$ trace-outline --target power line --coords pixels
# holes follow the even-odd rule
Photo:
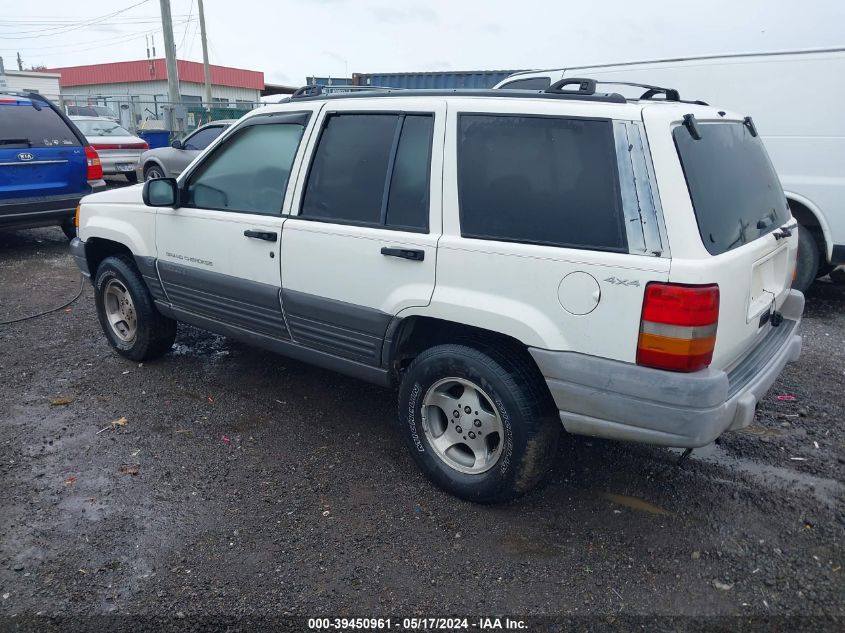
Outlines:
[[[80,18],[78,15],[61,17],[53,16],[30,16],[0,19],[0,26],[5,25],[15,26],[16,25],[33,25],[48,24],[70,26],[96,19],[103,16],[96,16]],[[158,20],[158,16],[143,16],[125,16],[119,19],[129,21],[136,20]],[[174,13],[173,16],[182,19],[186,18],[188,14],[178,14]]]
[[[189,26],[187,22],[186,24],[180,44],[177,48],[181,50],[185,42],[185,40]],[[194,0],[191,0],[188,16],[188,21],[190,21],[193,8],[193,4]]]
[[[28,52],[30,57],[39,52],[45,50],[60,49],[67,52],[80,52],[84,50],[92,50],[105,44],[151,33],[158,33],[162,29],[146,29],[127,33],[123,33],[105,38],[97,39],[97,45],[88,47],[89,42],[85,44],[86,48],[79,49],[71,45],[64,44],[44,46],[36,45],[29,47],[18,47],[6,49],[0,49],[3,52],[10,51],[12,52],[17,51]],[[173,23],[177,26],[180,26],[187,21],[180,21]],[[191,21],[196,22],[196,18]]]
[[[101,23],[111,18],[148,2],[150,0],[141,0],[141,1],[122,9],[109,14],[90,19],[69,27],[63,26],[58,26],[51,28],[17,32],[17,35],[11,36],[4,33],[3,36],[6,39],[32,39],[63,34],[97,24]],[[22,35],[26,33],[39,33],[36,35]]]

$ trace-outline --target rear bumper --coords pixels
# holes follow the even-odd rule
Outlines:
[[[803,294],[792,290],[781,310],[786,320],[777,328],[773,328],[752,352],[730,371],[709,369],[689,374],[668,372],[616,361],[567,352],[557,352],[533,348],[529,350],[545,378],[558,409],[563,426],[570,433],[668,446],[693,448],[706,445],[727,430],[743,429],[752,422],[757,403],[766,393],[788,362],[798,359],[801,349],[801,338],[796,332],[804,306]]]
[[[103,179],[96,181],[89,181],[89,190],[71,195],[31,197],[0,201],[0,227],[7,229],[27,228],[41,226],[46,226],[58,224],[74,216],[76,208],[83,196],[106,189],[106,183]]]
[[[107,150],[99,153],[104,175],[119,175],[129,173],[136,173],[140,165],[140,159],[142,151],[138,150],[137,152],[130,152],[110,154]],[[123,170],[123,171],[116,169],[118,164],[132,165],[131,170]]]

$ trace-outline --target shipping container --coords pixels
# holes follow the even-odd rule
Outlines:
[[[352,78],[336,77],[319,77],[311,76],[306,78],[306,84],[309,85],[332,86],[345,86],[352,85]]]
[[[518,70],[491,70],[487,71],[422,72],[390,73],[369,74],[365,73],[353,73],[352,78],[342,77],[306,77],[308,85],[333,86],[372,86],[408,89],[481,89],[490,88]]]
[[[480,89],[491,88],[496,84],[519,70],[480,70],[478,71],[427,72],[385,73],[376,74],[354,73],[352,79],[353,85],[389,87],[408,89]]]

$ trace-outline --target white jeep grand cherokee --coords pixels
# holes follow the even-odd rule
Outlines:
[[[176,179],[161,179],[85,197],[78,215],[78,235],[71,248],[80,268],[94,280],[98,317],[111,346],[134,362],[159,357],[171,349],[178,320],[379,384],[399,387],[398,428],[418,464],[434,482],[462,498],[489,503],[515,497],[540,482],[554,456],[562,425],[569,433],[694,448],[750,423],[757,403],[787,363],[799,357],[803,296],[790,288],[799,240],[780,185],[751,119],[681,99],[672,91],[651,91],[636,101],[597,91],[594,81],[569,79],[541,91],[406,91],[295,95],[290,102],[254,110],[221,136]]]

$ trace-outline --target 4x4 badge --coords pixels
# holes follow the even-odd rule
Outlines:
[[[29,161],[34,159],[34,154],[33,154],[29,152],[22,152],[17,154],[17,159],[23,161]]]
[[[610,283],[615,285],[619,285],[639,287],[640,285],[639,280],[627,280],[614,277],[611,277],[604,280],[605,282]]]

